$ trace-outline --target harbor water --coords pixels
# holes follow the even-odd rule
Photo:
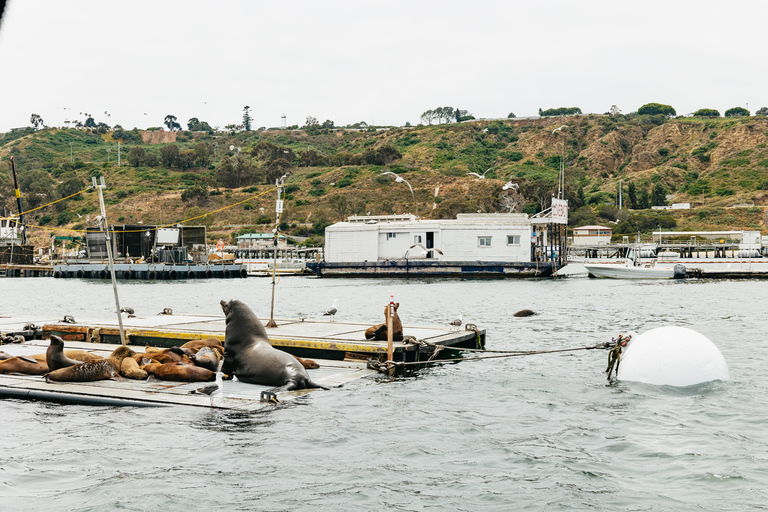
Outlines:
[[[605,380],[606,352],[595,350],[457,362],[425,369],[391,380],[383,376],[362,379],[328,391],[318,391],[253,414],[197,408],[127,408],[67,405],[11,399],[0,400],[2,439],[0,454],[0,511],[205,510],[355,511],[364,510],[536,510],[723,511],[765,509],[768,502],[768,349],[765,281],[641,281],[599,280],[576,276],[558,279],[494,280],[424,279],[403,280],[283,278],[276,287],[275,316],[317,318],[338,299],[336,322],[382,323],[384,307],[393,295],[404,325],[445,324],[458,316],[488,330],[487,349],[501,350],[555,349],[593,345],[630,330],[640,332],[664,325],[687,326],[705,335],[719,347],[729,366],[731,380],[680,389]],[[167,307],[180,314],[222,315],[219,300],[242,299],[262,318],[269,316],[271,281],[266,278],[162,282],[124,282],[119,285],[121,306],[133,307],[139,317],[153,316]],[[0,315],[57,319],[69,314],[81,321],[115,316],[111,283],[107,280],[0,279]],[[511,314],[527,307],[538,315],[516,319]]]

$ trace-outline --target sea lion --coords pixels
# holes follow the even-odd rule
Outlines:
[[[297,361],[306,369],[315,369],[320,368],[320,366],[315,360],[301,358],[297,356],[294,356]]]
[[[220,347],[223,351],[223,344],[219,339],[215,338],[209,338],[205,339],[192,340],[186,343],[181,346],[182,349],[189,348],[194,348],[199,349],[203,347]]]
[[[124,377],[131,379],[139,380],[143,380],[148,377],[148,373],[139,367],[139,363],[135,361],[132,357],[127,357],[122,360],[120,370],[120,374]]]
[[[278,391],[285,391],[315,388],[330,389],[312,381],[306,370],[294,356],[271,347],[265,328],[248,306],[239,300],[234,299],[227,302],[222,300],[220,303],[226,316],[224,364],[220,370],[227,376],[236,375],[239,381],[278,387]]]
[[[387,320],[390,314],[390,306],[388,303],[384,310],[385,322],[368,328],[365,332],[365,338],[371,340],[388,341],[387,328]],[[392,320],[393,330],[393,341],[403,341],[403,327],[397,312],[399,306],[399,302],[394,304],[394,316]]]
[[[532,316],[536,314],[535,312],[529,309],[523,309],[513,314],[513,317],[525,317]]]
[[[11,358],[1,361],[0,362],[0,374],[11,374],[42,375],[48,372],[48,366],[43,360],[42,362],[26,357],[9,357]]]
[[[69,358],[64,355],[64,340],[60,337],[55,335],[51,335],[49,347],[46,352],[46,363],[50,372],[58,369],[81,364],[81,361],[76,360]]]
[[[122,365],[122,361],[127,357],[132,357],[135,353],[131,349],[126,346],[121,346],[114,350],[107,359],[95,362],[87,362],[72,366],[52,371],[46,374],[46,381],[51,382],[87,382],[99,380],[114,379],[120,378],[120,369]]]
[[[173,347],[168,349],[155,349],[151,347],[147,347],[147,351],[143,354],[135,354],[133,356],[137,363],[141,363],[141,358],[146,357],[154,360],[162,364],[167,363],[174,363],[179,362],[185,364],[193,364],[191,359],[183,352],[183,350],[177,347]]]
[[[203,367],[215,372],[218,368],[219,363],[221,359],[221,355],[218,351],[211,347],[203,347],[194,355],[190,358],[196,366]]]
[[[148,373],[152,374],[160,380],[192,382],[203,382],[210,381],[215,379],[215,373],[207,369],[193,365],[178,363],[167,363],[163,364],[157,363],[153,363],[142,366],[142,369]]]

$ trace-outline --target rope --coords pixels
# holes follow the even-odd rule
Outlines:
[[[21,214],[17,214],[6,217],[0,217],[0,220],[8,220],[17,218],[21,215],[25,215],[34,211],[42,209],[57,203],[63,201],[80,194],[92,188],[91,186],[87,187],[87,188],[75,193],[57,200],[40,206],[30,210],[25,211]]]
[[[444,359],[433,361],[431,357],[429,362],[436,364],[442,364],[460,361],[472,361],[532,355],[556,353],[569,352],[584,350],[615,348],[611,342],[589,346],[561,349],[530,351],[522,351],[518,352],[510,351],[495,355],[472,357],[464,357]],[[370,361],[367,367],[381,371],[388,370],[394,367],[400,367],[411,366],[426,363],[415,361],[412,362],[394,361],[389,360],[382,363],[377,361]],[[468,351],[477,351],[473,349],[455,348],[455,350]],[[431,344],[423,342],[428,345],[433,345],[442,349],[449,348],[444,346]],[[504,351],[495,351],[499,353]]]

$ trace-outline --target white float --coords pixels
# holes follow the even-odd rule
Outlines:
[[[656,385],[665,385],[683,387],[718,380],[725,381],[730,379],[727,364],[718,348],[705,336],[691,329],[673,326],[667,326],[654,329],[632,337],[621,357],[617,375],[618,380],[633,381]]]

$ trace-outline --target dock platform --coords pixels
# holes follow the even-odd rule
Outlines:
[[[375,373],[367,364],[370,360],[385,362],[387,355],[387,343],[383,341],[365,340],[364,333],[368,325],[341,322],[277,319],[278,328],[267,329],[271,345],[294,355],[315,360],[321,368],[308,370],[311,379],[332,388]],[[128,380],[79,383],[48,383],[40,376],[0,374],[0,397],[12,397],[81,404],[142,406],[170,406],[174,405],[211,406],[209,396],[189,393],[205,384],[148,380],[140,381]],[[118,321],[96,320],[66,323],[49,319],[20,319],[0,316],[0,331],[8,340],[14,336],[26,338],[25,343],[4,343],[0,349],[14,356],[45,353],[52,333],[65,339],[67,349],[87,350],[106,358],[120,343]],[[213,338],[224,340],[225,318],[221,316],[158,315],[146,318],[127,318],[123,320],[127,344],[137,352],[143,352],[144,346],[165,347],[179,346],[192,339]],[[393,359],[399,362],[426,361],[432,357],[449,357],[456,354],[463,348],[485,348],[486,331],[469,324],[464,330],[454,330],[438,327],[403,326],[405,341],[395,342]],[[270,406],[260,400],[260,393],[269,387],[243,383],[235,381],[225,381],[223,395],[214,398],[214,407],[250,411]],[[284,401],[306,394],[310,389],[279,394],[277,399]]]
[[[191,392],[207,384],[203,382],[190,383],[158,380],[151,378],[147,380],[132,380],[128,379],[75,383],[49,383],[41,376],[0,374],[0,397],[30,399],[72,404],[143,407],[182,406],[211,407],[211,399],[206,395]],[[260,394],[271,387],[232,381],[224,381],[222,394],[213,398],[213,408],[246,411],[255,411],[273,405],[260,401]],[[314,381],[330,387],[340,386],[376,372],[367,368],[365,362],[345,361],[329,361],[317,360],[321,368],[307,370]],[[1,349],[14,356],[44,353],[49,345],[48,340],[32,340],[24,343],[3,345]],[[67,348],[89,351],[106,358],[119,345],[76,342],[67,342]],[[302,390],[277,394],[278,401],[292,400],[314,390]]]

